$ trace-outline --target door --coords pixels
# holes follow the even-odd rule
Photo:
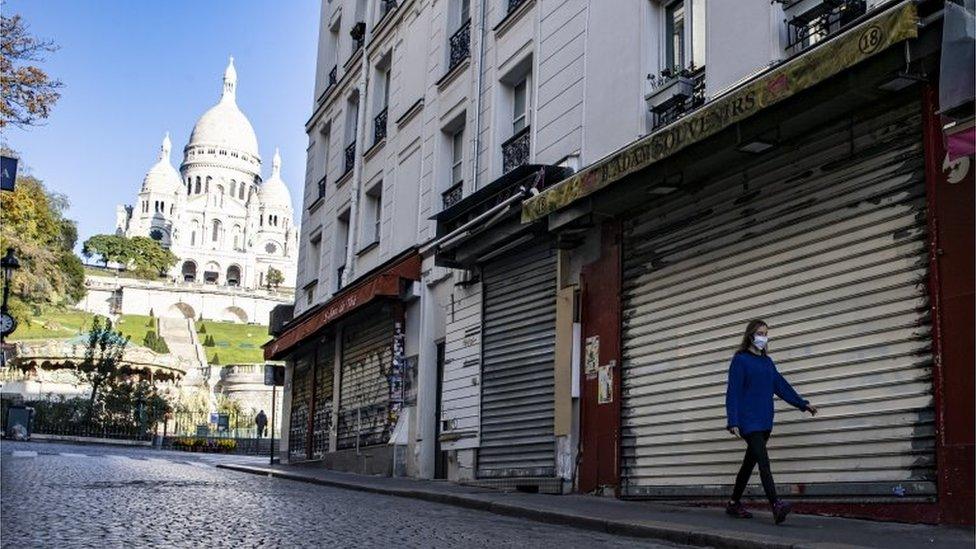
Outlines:
[[[355,448],[387,443],[393,426],[390,421],[390,383],[389,376],[393,359],[394,323],[391,305],[367,309],[353,317],[342,326],[342,366],[340,387],[337,449]]]
[[[436,420],[434,444],[435,469],[434,474],[434,479],[447,479],[447,452],[442,450],[440,438],[441,432],[442,402],[442,393],[441,388],[443,383],[445,350],[445,342],[442,341],[436,344],[437,391],[436,404]]]
[[[583,267],[581,271],[581,317],[582,329],[580,378],[580,440],[579,491],[585,493],[611,491],[615,492],[619,483],[621,386],[620,373],[620,258],[618,224],[610,222],[603,227],[601,254],[598,260]]]
[[[766,153],[747,169],[737,168],[624,222],[622,312],[623,407],[622,412],[622,494],[628,496],[695,496],[728,494],[744,448],[725,431],[724,397],[729,361],[748,319],[765,318],[771,326],[770,354],[781,373],[822,411],[813,420],[776,399],[777,422],[769,448],[783,492],[819,496],[930,496],[935,493],[932,364],[927,276],[928,254],[919,105],[912,98],[863,112]]]
[[[477,473],[480,478],[530,477],[555,477],[554,396],[554,374],[556,255],[546,238],[483,265],[483,345],[481,427]]]

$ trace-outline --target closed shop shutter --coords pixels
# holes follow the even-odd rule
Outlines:
[[[318,459],[323,457],[325,453],[329,451],[329,429],[331,424],[333,400],[335,347],[335,338],[330,334],[320,342],[317,352],[317,364],[315,376],[315,401],[312,440],[312,452],[313,458]]]
[[[312,372],[310,355],[304,354],[296,358],[292,381],[292,400],[289,427],[289,458],[293,461],[307,460],[308,456],[307,449],[308,423]]]
[[[519,477],[550,477],[555,476],[553,415],[556,269],[556,255],[547,239],[486,264],[483,269],[484,300],[481,435],[478,463],[478,476],[484,478]]]
[[[342,449],[357,447],[357,433],[360,446],[387,444],[392,426],[389,421],[389,384],[387,376],[391,368],[393,357],[394,323],[391,306],[367,310],[350,319],[342,328],[342,362],[337,448]]]
[[[926,216],[920,110],[914,102],[890,106],[871,115],[823,129],[792,145],[781,145],[748,169],[732,168],[719,179],[673,198],[627,221],[624,226],[622,460],[623,494],[629,496],[727,495],[745,446],[726,432],[724,401],[729,362],[749,318],[765,318],[771,325],[770,352],[781,373],[822,411],[814,420],[776,399],[777,422],[769,445],[776,479],[786,492],[831,496],[909,496],[934,494],[934,436],[927,278]]]

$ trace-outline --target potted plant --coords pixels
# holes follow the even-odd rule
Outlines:
[[[645,96],[649,110],[656,113],[667,109],[679,102],[683,102],[692,97],[694,88],[694,81],[692,77],[694,65],[685,68],[677,67],[664,68],[658,75],[649,74],[650,90]]]

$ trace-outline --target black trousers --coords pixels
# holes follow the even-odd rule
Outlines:
[[[770,503],[778,501],[775,485],[771,471],[766,445],[770,435],[770,431],[756,431],[741,436],[748,443],[743,462],[737,475],[732,500],[738,503],[752,474],[754,467],[758,464],[760,472],[760,477],[765,494]]]

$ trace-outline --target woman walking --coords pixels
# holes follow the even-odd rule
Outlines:
[[[801,397],[778,372],[772,359],[767,355],[768,327],[763,320],[753,320],[748,323],[739,348],[735,354],[730,365],[726,397],[727,428],[730,433],[745,440],[747,446],[744,458],[736,479],[732,497],[725,512],[738,518],[751,518],[751,513],[741,504],[741,498],[754,468],[758,463],[763,490],[771,505],[776,525],[782,523],[792,508],[790,504],[777,497],[766,446],[773,426],[773,393],[800,410],[816,415],[817,409]]]

